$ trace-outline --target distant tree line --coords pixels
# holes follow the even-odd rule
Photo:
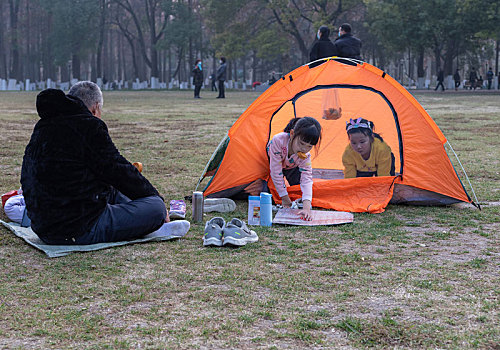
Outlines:
[[[42,80],[49,79],[67,81],[71,79],[146,80],[155,77],[164,82],[173,80],[188,81],[195,59],[202,58],[206,71],[214,71],[220,56],[225,56],[229,64],[229,80],[266,80],[271,71],[286,72],[306,62],[318,27],[325,24],[331,27],[333,40],[338,26],[344,22],[352,23],[355,35],[363,41],[362,53],[364,60],[383,68],[405,64],[404,74],[415,80],[425,77],[426,63],[431,57],[434,69],[441,67],[448,76],[455,70],[469,64],[481,68],[494,62],[494,72],[498,72],[500,32],[499,0],[0,0],[0,78]]]

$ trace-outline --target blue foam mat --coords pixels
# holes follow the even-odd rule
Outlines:
[[[38,249],[44,252],[47,256],[51,258],[64,256],[76,252],[80,252],[93,251],[131,244],[155,241],[164,241],[181,238],[179,236],[174,236],[157,231],[154,232],[147,235],[142,238],[129,241],[113,242],[84,245],[48,245],[41,240],[33,231],[30,227],[22,227],[18,224],[13,222],[8,223],[0,220],[0,223],[13,232],[17,236],[21,238],[29,244]]]

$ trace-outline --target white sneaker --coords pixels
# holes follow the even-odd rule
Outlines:
[[[236,209],[236,205],[234,201],[228,198],[206,198],[204,201],[204,212],[219,212],[223,213],[230,212],[234,211]]]

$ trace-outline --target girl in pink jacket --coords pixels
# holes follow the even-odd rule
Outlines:
[[[310,117],[292,118],[282,133],[276,134],[267,146],[267,150],[270,161],[270,175],[277,191],[282,200],[283,207],[291,207],[292,203],[288,195],[284,178],[285,176],[290,186],[301,184],[300,185],[302,192],[303,209],[300,216],[306,220],[312,220],[311,211],[312,189],[312,170],[310,150],[315,146],[319,144],[321,139],[321,126],[316,119]]]

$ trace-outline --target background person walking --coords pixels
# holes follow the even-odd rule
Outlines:
[[[219,94],[217,98],[225,98],[225,88],[224,83],[226,79],[226,61],[225,57],[220,57],[220,65],[217,71],[217,75],[216,77],[218,81],[219,89]]]
[[[457,92],[459,85],[460,87],[461,82],[461,78],[459,73],[459,69],[457,68],[455,73],[454,74],[453,79],[454,77],[455,85],[455,89]]]
[[[493,71],[492,71],[491,67],[490,67],[486,75],[488,84],[487,88],[488,88],[489,91],[491,88],[494,75]]]
[[[196,62],[195,66],[192,71],[193,77],[193,85],[195,86],[194,91],[194,98],[200,98],[200,94],[201,88],[203,84],[203,78],[202,63],[200,59],[199,58]]]
[[[441,86],[443,92],[445,90],[443,82],[444,80],[444,73],[442,69],[439,69],[437,77],[438,84],[436,86],[434,90],[435,91]]]
[[[216,92],[218,91],[216,85],[216,78],[215,73],[214,73],[210,75],[211,87],[211,91],[215,91]]]
[[[477,76],[477,72],[475,71],[475,67],[472,67],[469,75],[470,89],[476,89],[476,82],[478,78]]]

